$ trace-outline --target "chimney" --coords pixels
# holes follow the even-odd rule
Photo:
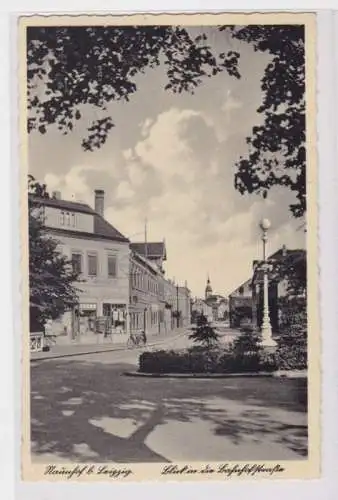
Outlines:
[[[53,191],[52,194],[52,198],[56,200],[61,200],[61,192],[59,191]]]
[[[104,190],[98,189],[96,190],[95,191],[95,211],[103,217],[104,215]]]

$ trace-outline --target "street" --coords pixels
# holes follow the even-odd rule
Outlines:
[[[110,462],[114,463],[147,462],[250,460],[288,460],[305,458],[307,451],[306,379],[256,378],[203,379],[147,378],[127,377],[122,373],[136,369],[140,349],[137,349],[39,361],[31,365],[31,400],[32,456],[34,461],[45,462]],[[192,342],[182,335],[157,348],[184,348]]]

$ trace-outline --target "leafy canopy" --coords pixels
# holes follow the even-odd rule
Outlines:
[[[208,77],[212,77],[225,70],[230,75],[240,79],[238,65],[240,53],[231,51],[215,54],[205,33],[193,38],[188,29],[178,26],[84,27],[28,27],[27,32],[27,87],[29,113],[28,130],[37,130],[44,135],[51,124],[55,124],[62,133],[66,134],[72,130],[76,121],[82,118],[83,106],[92,105],[98,110],[97,117],[88,127],[88,135],[82,141],[83,149],[91,151],[102,146],[114,124],[108,109],[109,102],[119,100],[127,101],[137,90],[136,76],[163,63],[166,70],[167,82],[165,89],[174,93],[192,92]],[[296,193],[296,202],[289,205],[294,217],[304,216],[306,209],[305,94],[305,69],[304,26],[290,25],[251,25],[242,27],[226,26],[215,27],[221,31],[228,31],[235,39],[252,45],[255,50],[269,54],[269,60],[261,81],[263,100],[257,111],[263,116],[262,124],[253,127],[251,136],[247,138],[248,152],[237,161],[234,181],[236,189],[241,193],[255,193],[266,197],[271,187],[282,186]],[[42,94],[38,92],[38,82],[43,83],[46,91]]]

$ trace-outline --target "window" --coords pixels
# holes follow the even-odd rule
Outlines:
[[[63,225],[64,225],[65,221],[65,213],[62,211],[60,215],[60,224]]]
[[[91,276],[97,276],[97,255],[95,254],[88,254],[88,275]]]
[[[74,213],[72,213],[71,216],[71,223],[72,227],[76,227],[76,217]]]
[[[73,254],[72,252],[72,256],[71,258],[73,267],[73,271],[79,274],[82,273],[82,257],[81,253],[74,252]]]
[[[108,277],[110,277],[115,278],[117,275],[117,259],[115,255],[108,255]]]
[[[70,226],[70,214],[68,211],[65,215],[65,224],[68,226]]]

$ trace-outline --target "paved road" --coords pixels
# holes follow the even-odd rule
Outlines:
[[[242,460],[273,460],[300,459],[306,455],[307,428],[306,405],[306,381],[265,378],[209,380],[150,379],[129,378],[122,375],[123,371],[135,369],[140,351],[129,350],[37,362],[32,367],[31,387],[33,460],[41,462],[111,462],[115,463],[136,462],[207,461]],[[174,348],[186,347],[187,341],[184,337],[169,342],[167,347]]]

